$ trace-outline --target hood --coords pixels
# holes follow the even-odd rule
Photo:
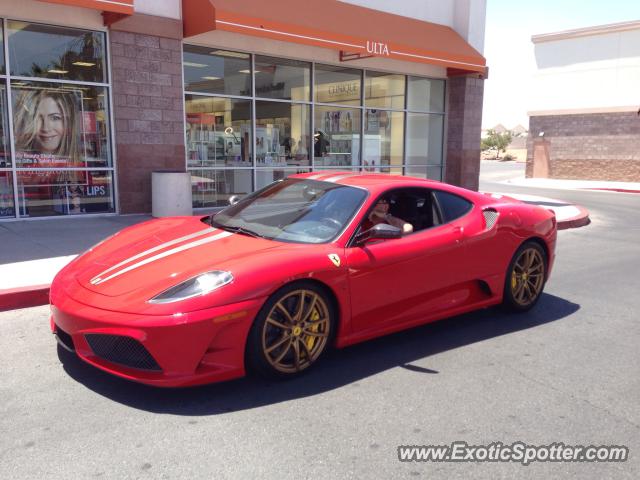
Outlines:
[[[279,246],[277,242],[235,234],[209,226],[196,217],[185,217],[156,220],[125,229],[81,256],[74,262],[73,275],[81,286],[93,292],[110,297],[116,297],[138,290],[159,292],[206,271],[221,269],[231,260],[236,261],[250,255]]]

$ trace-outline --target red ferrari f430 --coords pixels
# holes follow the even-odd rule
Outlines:
[[[499,303],[519,312],[529,310],[539,299],[555,259],[556,221],[551,211],[504,196],[479,193],[434,181],[381,174],[337,172],[316,172],[291,176],[250,194],[215,215],[156,219],[124,229],[76,258],[57,275],[51,287],[51,327],[61,345],[96,367],[123,378],[157,386],[187,386],[231,379],[252,371],[265,375],[287,377],[311,368],[330,347],[342,347],[407,328]]]

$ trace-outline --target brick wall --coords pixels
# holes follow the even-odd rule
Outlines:
[[[530,117],[526,175],[531,178],[533,170],[533,139],[537,138],[540,132],[544,132],[544,139],[549,142],[549,178],[617,181],[640,181],[640,118],[635,112],[540,116]]]
[[[475,190],[478,189],[479,180],[481,128],[484,80],[470,76],[458,76],[449,78],[447,86],[447,93],[448,111],[445,182]]]
[[[151,211],[151,172],[166,169],[185,171],[183,90],[181,66],[181,24],[170,23],[161,29],[177,39],[149,33],[149,25],[158,25],[150,21],[147,15],[121,25],[115,24],[110,33],[110,47],[112,71],[113,103],[117,157],[119,206],[121,213],[147,213]],[[130,31],[117,30],[123,27]]]

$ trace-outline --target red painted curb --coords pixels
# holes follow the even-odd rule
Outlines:
[[[577,228],[590,224],[590,219],[588,216],[568,221],[558,222],[557,227],[558,230],[562,230],[566,229]]]
[[[589,213],[587,209],[581,206],[577,205],[572,205],[580,211],[579,215],[566,219],[557,222],[557,229],[561,230],[573,228],[577,228],[588,225],[590,222]]]
[[[628,193],[639,194],[640,190],[631,189],[617,188],[609,188],[603,187],[605,188],[588,187],[584,187],[580,189],[589,190],[607,191],[609,192]]]
[[[49,291],[50,285],[37,285],[39,286],[34,286],[0,290],[0,311],[5,311],[30,307],[45,305],[49,303]]]

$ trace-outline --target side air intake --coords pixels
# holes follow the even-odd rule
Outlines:
[[[483,211],[483,215],[485,220],[487,230],[492,229],[495,224],[498,218],[499,214],[496,210],[492,209],[487,209]]]
[[[138,341],[129,337],[116,335],[98,334],[85,334],[85,339],[95,354],[100,357],[108,361],[128,367],[142,370],[157,371],[161,371],[161,369],[155,360],[142,344]]]

